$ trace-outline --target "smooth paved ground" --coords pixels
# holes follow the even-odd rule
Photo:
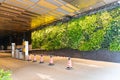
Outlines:
[[[49,58],[50,57],[46,56],[44,57],[45,63],[43,64],[39,64],[39,61],[34,63],[32,62],[26,62],[28,65],[18,69],[18,70],[13,71],[13,75],[12,76],[13,80],[120,80],[120,65],[119,63],[115,63],[107,62],[97,61],[82,59],[72,58],[73,68],[72,70],[67,70],[65,69],[67,64],[67,58],[63,57],[54,57],[54,64],[56,65],[52,66],[48,66]],[[38,58],[39,60],[39,55]]]
[[[37,56],[37,58],[38,62],[34,62],[36,63],[20,60],[18,60],[10,57],[12,56],[9,54],[4,53],[0,53],[0,68],[3,68],[7,70],[11,70],[12,72],[12,76],[13,80],[120,80],[120,63],[105,62],[101,61],[95,61],[91,60],[83,59],[72,58],[73,68],[72,70],[66,70],[67,62],[68,62],[67,57],[57,57],[59,56],[54,57],[54,66],[48,66],[49,60],[49,56],[44,56],[44,59],[45,63],[43,64],[39,64],[39,60],[40,56]],[[32,57],[33,59],[33,56]]]

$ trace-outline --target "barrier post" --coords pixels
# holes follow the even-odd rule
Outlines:
[[[15,58],[15,43],[13,43],[11,44],[12,52],[11,50],[12,54],[12,58]]]
[[[23,48],[24,60],[28,60],[29,55],[28,50],[28,41],[24,41],[23,44],[24,47]]]

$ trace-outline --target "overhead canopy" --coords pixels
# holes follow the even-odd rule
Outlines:
[[[119,0],[0,0],[0,32],[4,32],[4,30],[11,31],[18,31],[18,32],[30,30],[41,26],[55,21],[58,20],[67,15],[72,16],[79,13],[92,9],[100,7],[113,2],[117,1]]]

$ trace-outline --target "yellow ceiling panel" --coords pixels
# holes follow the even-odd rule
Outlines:
[[[47,8],[54,9],[58,8],[58,7],[50,3],[45,1],[46,0],[42,0],[38,2],[38,4]]]
[[[31,22],[31,27],[32,29],[40,26],[46,24],[53,22],[56,18],[53,16],[47,15],[46,13],[46,15],[34,17]]]
[[[54,13],[58,15],[63,16],[64,14],[55,10],[51,11],[51,13]]]
[[[68,5],[68,7],[73,9],[77,11],[78,9],[79,11],[79,9],[69,4],[66,4],[67,7]]]
[[[77,7],[79,7],[79,9],[84,8],[86,8],[97,3],[101,1],[102,0],[91,0],[87,1],[79,1]],[[86,4],[86,5],[85,6],[85,4]]]
[[[27,10],[31,10],[29,11],[39,14],[44,14],[49,11],[49,9],[42,6],[36,5],[33,6]]]
[[[61,5],[65,5],[57,0],[53,0],[56,2],[60,4]]]
[[[46,14],[54,17],[57,18],[58,16],[59,15],[51,12],[49,12]]]
[[[65,6],[61,6],[61,8],[69,12],[76,12],[74,10],[64,5]]]

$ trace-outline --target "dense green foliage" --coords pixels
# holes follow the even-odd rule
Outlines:
[[[9,76],[11,75],[9,71],[0,70],[0,80],[11,80],[13,79]]]
[[[103,48],[108,49],[112,51],[120,51],[120,7],[118,7],[116,8],[108,11],[104,11],[94,14],[90,15],[86,15],[79,18],[73,19],[66,23],[59,23],[56,25],[52,25],[40,30],[36,31],[35,30],[32,34],[32,44],[33,48],[37,48],[45,50],[51,50],[65,48],[69,48],[81,50],[83,51],[96,50]]]

